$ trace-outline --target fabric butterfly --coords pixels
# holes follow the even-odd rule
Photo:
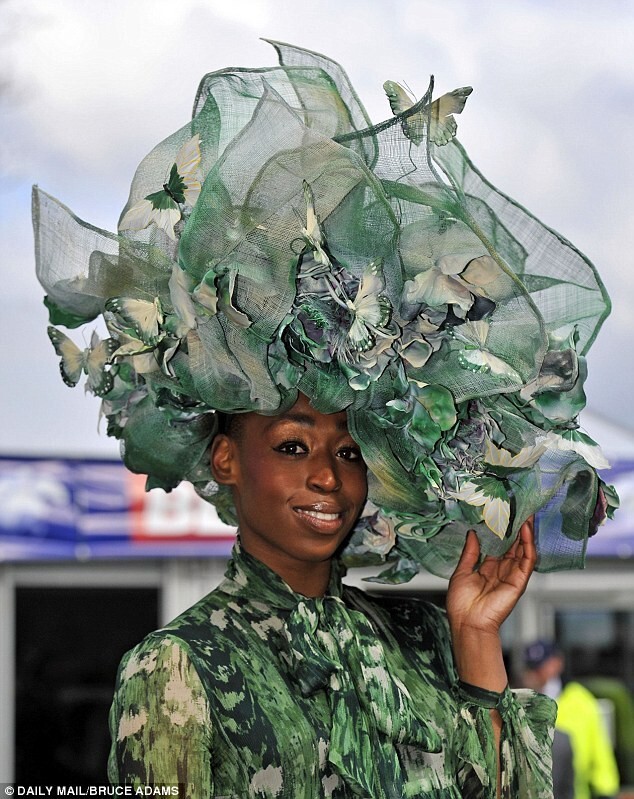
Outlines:
[[[186,205],[193,207],[202,191],[198,173],[201,158],[199,134],[196,134],[180,148],[168,177],[161,190],[148,195],[130,208],[123,217],[119,226],[119,230],[143,230],[153,223],[163,230],[172,240],[176,240],[174,226],[182,217],[181,206]]]
[[[318,265],[317,268],[304,272],[303,276],[314,275],[325,270],[319,268],[321,267],[332,268],[332,263],[325,249],[325,239],[316,213],[313,193],[311,188],[307,182],[303,180],[303,188],[306,205],[306,226],[302,228],[302,232],[306,241],[313,251],[313,260]]]
[[[98,396],[103,396],[111,390],[113,385],[113,378],[109,371],[105,370],[106,365],[110,363],[113,353],[117,347],[117,343],[112,339],[101,340],[94,330],[92,334],[90,346],[82,350],[67,336],[55,327],[49,325],[47,332],[57,354],[61,358],[60,371],[65,384],[72,387],[77,384],[83,372],[87,374],[86,389]]]
[[[376,339],[376,335],[388,335],[380,330],[387,325],[391,316],[391,305],[387,297],[382,293],[385,289],[385,282],[381,271],[380,262],[371,262],[365,269],[354,300],[347,300],[346,304],[353,316],[353,321],[347,335],[349,349],[355,352],[365,352],[373,347]]]
[[[461,113],[468,97],[472,92],[472,87],[462,87],[443,95],[432,103],[429,111],[430,117],[429,139],[438,146],[442,146],[448,143],[456,134],[457,124],[452,114]],[[386,81],[383,85],[393,113],[398,116],[411,108],[416,103],[401,85],[393,81]],[[417,146],[422,142],[424,136],[423,132],[427,121],[427,108],[403,119],[402,124],[405,135]]]
[[[490,323],[484,320],[470,321],[463,324],[452,327],[451,332],[454,337],[465,345],[459,352],[458,361],[461,366],[472,371],[482,373],[489,373],[499,376],[508,378],[521,384],[523,379],[509,364],[486,349],[486,344],[489,331]]]
[[[163,336],[160,327],[164,320],[164,315],[159,298],[155,297],[153,301],[127,298],[112,298],[106,301],[105,309],[116,316],[120,322],[119,326],[130,336],[135,334],[146,348],[155,346]]]

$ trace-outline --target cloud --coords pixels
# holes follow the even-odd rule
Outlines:
[[[634,238],[632,162],[630,132],[634,126],[634,75],[630,67],[634,42],[634,10],[629,3],[606,0],[598,14],[595,2],[555,3],[529,1],[413,0],[319,0],[204,0],[111,0],[107,3],[61,0],[46,5],[37,0],[5,0],[3,43],[12,85],[2,101],[0,220],[5,288],[0,297],[0,357],[4,372],[16,384],[15,394],[2,400],[9,436],[2,448],[54,446],[114,452],[117,444],[96,434],[97,402],[62,385],[45,331],[46,322],[34,274],[29,215],[30,183],[37,182],[95,225],[113,230],[138,162],[157,142],[188,121],[196,88],[204,73],[227,66],[274,65],[275,52],[257,37],[276,38],[326,53],[342,63],[375,122],[390,113],[381,86],[385,79],[405,80],[420,97],[434,72],[439,93],[470,83],[476,88],[459,120],[459,137],[485,176],[573,241],[596,262],[614,299],[614,315],[599,338],[589,384],[590,405],[634,425],[630,408],[632,356],[628,350],[616,371],[609,357],[633,331],[634,272],[629,244]]]

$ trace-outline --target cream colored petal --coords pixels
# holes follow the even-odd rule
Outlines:
[[[484,521],[494,534],[500,538],[504,538],[510,519],[510,504],[507,500],[497,497],[488,499],[484,507]]]

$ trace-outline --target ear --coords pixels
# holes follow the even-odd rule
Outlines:
[[[210,454],[211,471],[215,481],[221,485],[234,485],[236,481],[236,477],[238,466],[236,443],[233,439],[224,434],[219,434],[214,437],[211,447]]]

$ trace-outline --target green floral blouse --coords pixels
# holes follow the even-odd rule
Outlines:
[[[334,573],[326,596],[314,599],[294,593],[280,577],[236,546],[223,583],[166,627],[151,634],[122,658],[110,719],[112,739],[108,778],[114,783],[184,784],[180,797],[313,799],[354,797],[438,799],[495,797],[496,756],[489,711],[477,695],[458,682],[452,658],[448,627],[443,611],[417,599],[376,598],[341,584],[340,576]],[[503,719],[501,750],[503,796],[515,799],[545,799],[552,797],[550,751],[556,704],[542,695],[506,690],[497,705]]]

